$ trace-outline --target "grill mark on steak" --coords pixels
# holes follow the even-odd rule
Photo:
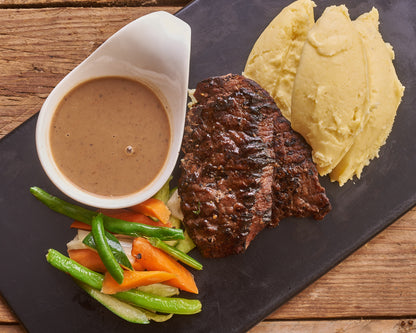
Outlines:
[[[330,203],[325,193],[325,189],[320,185],[316,166],[312,159],[311,148],[301,135],[292,130],[290,123],[279,111],[279,116],[275,118],[275,124],[276,128],[274,142],[274,147],[277,164],[274,171],[273,196],[273,206],[271,227],[276,226],[281,219],[291,216],[300,217],[306,217],[311,216],[317,220],[321,220],[331,209]]]
[[[194,95],[198,102],[187,114],[182,148],[185,154],[181,162],[182,173],[179,182],[179,193],[182,199],[182,210],[184,214],[184,222],[190,235],[204,256],[211,257],[220,257],[244,251],[255,236],[271,221],[272,199],[272,188],[274,161],[273,136],[274,129],[272,100],[267,106],[263,101],[271,98],[255,83],[234,74],[205,80],[198,84]]]
[[[258,233],[267,226],[276,226],[281,219],[288,216],[312,216],[317,219],[322,218],[331,207],[319,182],[316,169],[311,157],[311,150],[302,137],[291,129],[290,124],[282,115],[270,95],[256,83],[239,75],[229,74],[204,80],[197,85],[194,95],[197,102],[187,113],[182,149],[185,154],[180,164],[181,172],[178,187],[184,219],[183,221],[190,235],[203,255],[207,257],[222,257],[243,252]]]

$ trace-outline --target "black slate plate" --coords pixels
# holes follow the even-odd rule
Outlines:
[[[70,220],[50,211],[29,194],[29,186],[36,185],[63,197],[48,179],[41,168],[35,151],[34,136],[36,116],[0,141],[0,227],[1,261],[0,290],[29,332],[132,332],[138,329],[142,332],[220,332],[243,332],[250,328],[291,297],[304,288],[412,207],[416,201],[416,137],[414,133],[416,114],[413,109],[415,95],[416,59],[415,27],[416,23],[416,3],[411,0],[391,1],[374,0],[330,1],[317,1],[316,15],[320,15],[326,6],[346,2],[352,18],[376,5],[380,12],[381,30],[385,39],[393,44],[396,54],[396,69],[406,91],[391,134],[378,159],[365,169],[360,181],[350,182],[341,188],[325,179],[321,179],[333,204],[333,211],[321,222],[305,219],[286,219],[275,229],[262,231],[245,254],[216,260],[201,259],[197,251],[191,253],[205,265],[204,271],[195,273],[203,308],[202,313],[192,316],[177,316],[165,323],[137,327],[119,319],[85,295],[69,277],[48,265],[45,259],[46,250],[51,247],[65,252],[65,243],[73,237],[74,231],[69,229]],[[208,76],[241,72],[252,45],[265,26],[289,1],[265,0],[202,0],[194,2],[177,14],[192,26],[192,55],[190,87]]]

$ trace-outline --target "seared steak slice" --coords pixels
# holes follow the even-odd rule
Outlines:
[[[275,120],[276,129],[274,141],[274,147],[276,160],[277,164],[275,170],[273,188],[273,202],[272,221],[270,226],[276,226],[281,219],[291,216],[302,217],[311,216],[315,219],[320,220],[331,210],[331,205],[325,193],[325,189],[320,185],[316,166],[313,162],[311,154],[311,149],[302,136],[292,130],[289,122],[280,114]]]
[[[184,223],[190,235],[203,255],[207,257],[220,257],[243,252],[254,238],[267,224],[271,223],[272,197],[272,187],[274,163],[273,135],[274,131],[274,118],[277,108],[272,98],[255,82],[238,75],[229,75],[211,78],[199,83],[194,95],[198,103],[190,109],[187,115],[182,149],[185,154],[181,162],[182,173],[179,182],[179,191],[182,201],[181,205],[184,215]]]

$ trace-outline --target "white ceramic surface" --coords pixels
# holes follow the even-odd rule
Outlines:
[[[189,25],[171,14],[161,11],[144,16],[130,23],[113,35],[86,59],[66,76],[53,90],[45,101],[39,114],[36,130],[36,145],[39,158],[46,173],[53,183],[64,193],[75,200],[94,207],[103,208],[117,208],[128,207],[143,201],[154,195],[165,183],[173,170],[179,154],[183,133],[186,108],[190,54],[191,32]],[[76,186],[63,175],[53,160],[49,141],[50,137],[49,129],[54,112],[62,98],[73,88],[83,82],[95,78],[105,76],[120,76],[138,80],[147,84],[160,95],[169,106],[168,110],[172,133],[170,149],[166,163],[156,179],[144,189],[131,195],[119,197],[105,197],[89,193]]]

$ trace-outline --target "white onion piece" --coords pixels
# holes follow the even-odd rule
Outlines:
[[[168,199],[167,205],[172,215],[173,216],[182,221],[184,217],[180,205],[181,201],[177,188],[173,193],[169,200]]]

